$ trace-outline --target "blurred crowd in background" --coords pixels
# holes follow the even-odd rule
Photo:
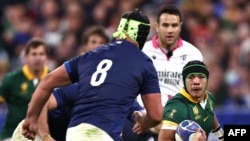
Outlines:
[[[208,90],[215,94],[216,106],[221,111],[230,112],[234,109],[250,113],[250,16],[250,0],[0,0],[1,7],[0,16],[1,20],[0,25],[0,81],[7,72],[20,68],[23,64],[23,54],[22,49],[28,40],[35,36],[42,37],[49,46],[50,51],[48,65],[51,70],[62,64],[65,61],[79,54],[83,46],[83,34],[85,30],[94,25],[99,25],[104,26],[107,34],[112,38],[112,33],[116,30],[120,17],[124,12],[139,8],[150,17],[152,27],[148,39],[151,39],[155,33],[154,26],[157,11],[162,4],[172,4],[177,6],[182,12],[184,20],[181,36],[183,39],[189,41],[200,49],[204,57],[204,62],[208,65],[210,72],[210,76]]]

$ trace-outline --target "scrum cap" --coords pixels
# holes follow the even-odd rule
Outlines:
[[[121,19],[117,30],[113,35],[114,38],[126,39],[126,36],[128,36],[138,43],[140,49],[142,48],[145,42],[150,31],[150,23],[149,18],[140,11],[137,8],[136,10],[128,12],[123,15]]]
[[[189,75],[194,74],[203,74],[207,77],[207,81],[209,77],[209,72],[208,68],[203,62],[196,60],[192,61],[189,61],[183,68],[182,73],[184,85],[185,90],[187,91],[186,86],[186,79]]]

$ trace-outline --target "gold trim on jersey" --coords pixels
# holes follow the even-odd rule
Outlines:
[[[33,80],[35,78],[31,71],[29,70],[27,65],[24,65],[22,68],[22,70],[24,74],[29,80]],[[49,71],[47,67],[45,66],[44,65],[43,71],[40,78],[39,79],[43,78],[46,74],[48,74]]]
[[[178,123],[171,121],[167,120],[163,120],[163,125],[172,126],[174,127],[178,126]]]
[[[191,97],[191,95],[187,93],[185,89],[183,88],[182,88],[180,93],[190,101],[194,103],[199,103],[201,100],[201,98],[195,98]],[[207,93],[205,93],[205,99],[209,98],[208,97]]]

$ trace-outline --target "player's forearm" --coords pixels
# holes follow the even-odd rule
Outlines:
[[[221,141],[224,141],[224,131],[220,125],[220,124],[218,120],[216,115],[214,115],[214,120],[212,129],[212,133]]]
[[[49,97],[54,87],[52,83],[51,85],[50,79],[52,79],[46,76],[44,79],[42,79],[35,91],[29,104],[27,113],[27,117],[32,117],[36,119],[37,119],[40,114],[40,113],[42,109]]]
[[[39,136],[43,137],[44,136],[50,135],[50,132],[48,124],[48,104],[46,103],[42,110],[40,115],[38,119],[38,124],[37,122],[38,126],[38,132]]]
[[[133,114],[133,115],[135,119],[135,124],[132,130],[133,130],[134,133],[138,134],[147,130],[152,127],[153,127],[159,123],[161,121],[155,120],[153,119],[148,116],[146,112],[142,111],[135,111]]]
[[[143,123],[142,124],[145,129],[149,129],[150,128],[158,125],[159,123],[160,125],[160,121],[152,119],[147,116],[145,116],[143,120]]]
[[[151,94],[147,94],[142,96],[143,103],[147,114],[146,115],[144,121],[145,119],[145,126],[146,124],[148,128],[153,127],[161,123],[162,118],[163,114],[163,108],[161,102],[161,94],[159,93],[153,93]]]

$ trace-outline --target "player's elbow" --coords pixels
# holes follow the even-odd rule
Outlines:
[[[157,112],[152,113],[154,114],[149,114],[149,118],[153,121],[155,125],[157,125],[161,123],[163,115],[163,111],[159,111]]]
[[[150,128],[155,127],[158,125],[160,125],[160,124],[162,120],[161,119],[163,118],[156,117],[158,118],[151,117],[153,118],[149,118],[151,119],[151,123]]]
[[[162,116],[160,114],[159,116],[155,117],[157,116],[153,117],[150,118],[155,122],[156,125],[160,124],[162,120]]]

